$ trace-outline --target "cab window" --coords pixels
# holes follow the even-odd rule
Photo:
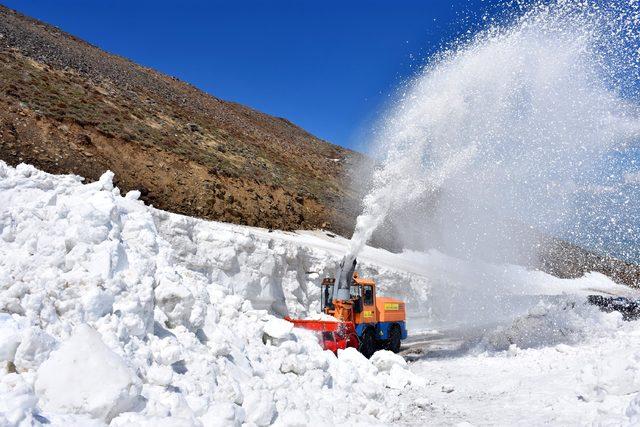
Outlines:
[[[365,285],[364,288],[364,305],[373,305],[374,301],[373,286],[369,285]]]
[[[321,295],[321,305],[322,309],[328,308],[332,309],[333,308],[333,304],[332,300],[333,296],[333,291],[334,285],[332,284],[330,285],[322,285],[323,291]]]
[[[354,285],[350,287],[350,296],[355,298],[356,297],[360,297],[361,295],[361,286],[357,285]]]

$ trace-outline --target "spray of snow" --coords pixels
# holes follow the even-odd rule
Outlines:
[[[535,244],[522,244],[521,240],[530,235],[529,227],[555,234],[569,233],[581,214],[575,211],[576,195],[586,188],[594,188],[608,164],[602,160],[613,151],[629,149],[631,141],[639,136],[638,106],[630,100],[637,99],[637,85],[633,81],[638,75],[638,2],[618,2],[603,9],[594,2],[560,1],[524,6],[470,39],[462,41],[432,59],[415,79],[405,86],[397,102],[387,114],[376,137],[380,167],[376,170],[350,245],[350,255],[357,255],[376,229],[388,219],[407,245],[424,250],[436,246],[458,257],[491,259],[495,255],[513,262],[535,255]],[[628,195],[615,205],[608,204],[607,218],[618,215],[630,220],[638,204]],[[618,229],[632,234],[638,224]],[[598,233],[584,225],[582,233]],[[580,210],[597,209],[594,203]],[[625,185],[622,172],[618,179]]]

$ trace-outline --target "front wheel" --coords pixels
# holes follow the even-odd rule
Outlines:
[[[391,328],[387,345],[387,349],[397,354],[400,350],[401,344],[401,331],[399,326],[396,324],[391,327]]]
[[[365,330],[361,338],[360,339],[359,350],[366,358],[370,358],[376,350],[376,344],[373,329],[369,328],[370,329]]]

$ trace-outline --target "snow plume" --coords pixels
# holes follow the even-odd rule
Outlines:
[[[404,87],[397,102],[386,115],[376,136],[380,166],[373,174],[371,190],[365,198],[350,247],[351,254],[357,254],[375,230],[386,221],[391,223],[405,245],[422,250],[437,247],[457,256],[517,262],[534,257],[536,245],[531,229],[562,235],[581,213],[575,210],[576,188],[598,185],[606,164],[602,159],[612,152],[623,153],[640,134],[637,99],[638,53],[640,34],[637,30],[639,19],[637,2],[618,2],[601,9],[595,2],[556,1],[551,3],[522,6],[487,29],[432,58],[416,78]],[[610,216],[638,210],[637,200],[616,203]]]

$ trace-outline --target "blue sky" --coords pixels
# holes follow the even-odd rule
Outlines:
[[[118,54],[188,82],[218,97],[242,103],[276,116],[285,117],[323,139],[361,151],[367,148],[366,133],[396,88],[430,55],[442,45],[466,31],[494,1],[469,0],[455,1],[369,1],[363,2],[327,1],[170,1],[0,0],[6,6],[54,25],[110,52]]]

